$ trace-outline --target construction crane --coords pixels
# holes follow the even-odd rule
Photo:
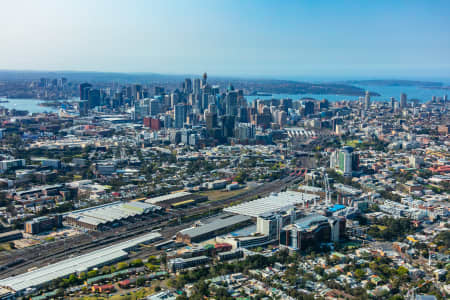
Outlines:
[[[325,197],[325,204],[326,206],[330,206],[331,204],[331,189],[330,187],[328,175],[326,171],[324,171],[324,179]]]
[[[345,214],[344,216],[346,220],[350,211],[350,208],[353,207],[353,199],[351,199],[349,205],[348,203]]]

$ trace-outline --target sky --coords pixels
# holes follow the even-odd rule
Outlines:
[[[0,0],[0,69],[25,70],[59,70],[123,72],[148,72],[168,74],[200,74],[205,71],[216,76],[241,76],[286,78],[365,77],[450,78],[450,0],[376,0],[349,1],[345,0],[274,1],[258,0],[188,0],[184,1],[166,0],[41,0],[37,1],[15,0]]]

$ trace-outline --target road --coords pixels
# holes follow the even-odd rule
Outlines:
[[[23,273],[31,268],[44,266],[64,259],[83,254],[105,247],[113,243],[119,242],[142,235],[157,229],[161,229],[160,232],[165,240],[169,239],[180,230],[191,226],[194,219],[179,224],[180,217],[191,217],[217,210],[233,203],[240,202],[251,199],[258,196],[264,196],[274,192],[279,192],[300,179],[297,177],[288,176],[280,180],[265,183],[255,188],[238,195],[218,201],[201,203],[197,206],[180,211],[170,212],[164,215],[159,215],[122,226],[108,231],[84,233],[73,237],[69,237],[49,243],[37,245],[1,254],[0,259],[0,266],[4,266],[9,263],[17,261],[18,263],[5,269],[1,270],[0,278],[4,278]]]

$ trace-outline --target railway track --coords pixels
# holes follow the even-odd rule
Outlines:
[[[263,196],[271,193],[280,191],[297,180],[299,178],[290,176],[285,178],[259,186],[255,188],[235,196],[214,202],[207,202],[198,206],[183,210],[183,212],[170,213],[166,215],[153,218],[151,222],[147,220],[140,221],[107,231],[86,233],[70,238],[51,243],[23,249],[15,251],[0,258],[0,265],[23,258],[23,261],[11,267],[1,271],[0,278],[4,278],[25,272],[33,267],[41,267],[75,255],[79,255],[102,248],[110,244],[123,241],[136,236],[147,233],[158,228],[162,228],[161,233],[165,239],[169,238],[181,229],[185,228],[191,225],[192,219],[182,224],[177,223],[180,217],[193,217],[207,213],[233,203],[250,199],[256,196]]]

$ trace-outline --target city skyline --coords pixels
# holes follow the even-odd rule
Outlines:
[[[330,1],[287,1],[275,4],[267,1],[226,2],[218,1],[205,2],[197,1],[154,1],[150,3],[139,1],[129,3],[98,1],[94,5],[81,1],[50,1],[26,2],[7,3],[0,14],[0,20],[3,30],[0,34],[1,43],[8,46],[0,49],[0,69],[57,71],[62,70],[110,72],[178,74],[200,74],[205,70],[221,76],[270,77],[297,79],[312,77],[371,77],[439,78],[448,77],[450,66],[450,22],[446,15],[450,4],[444,1],[427,2],[423,1],[386,1],[368,2],[362,7],[359,3],[347,2],[334,3]]]

